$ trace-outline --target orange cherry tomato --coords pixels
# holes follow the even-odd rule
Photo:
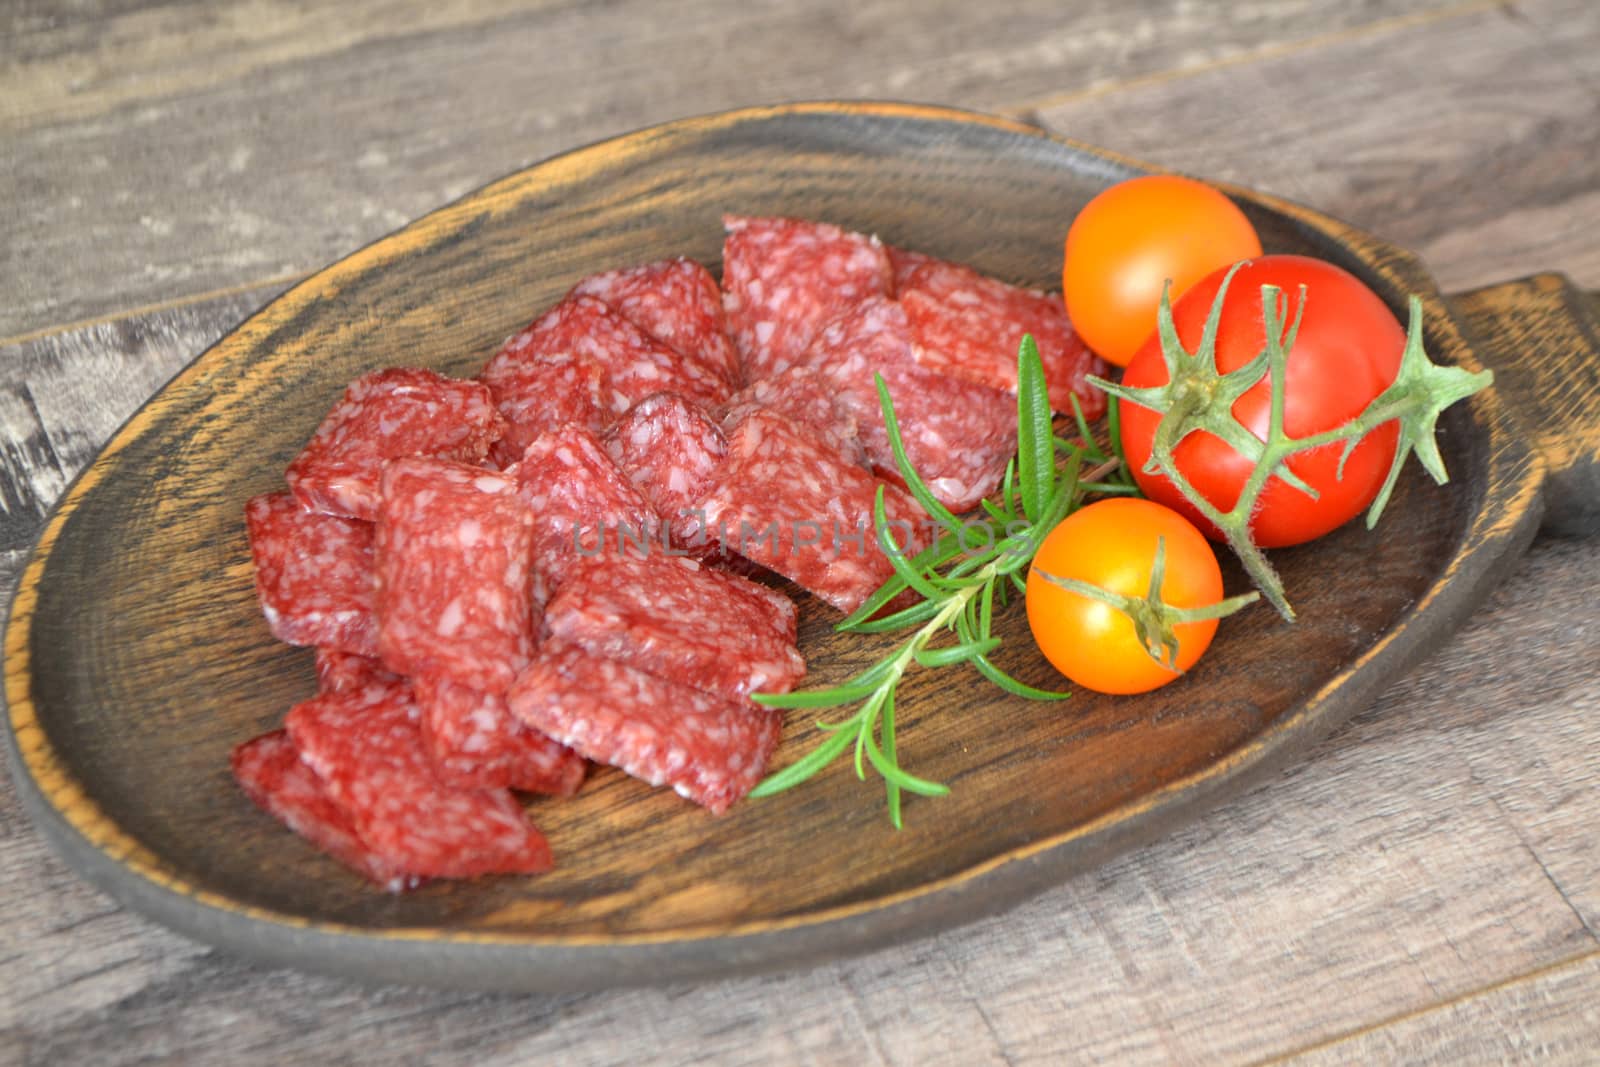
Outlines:
[[[1165,541],[1165,570],[1159,598],[1176,608],[1203,607],[1223,599],[1221,571],[1212,546],[1191,522],[1163,505],[1139,498],[1120,497],[1101,500],[1072,513],[1047,535],[1032,562],[1026,584],[1026,607],[1029,624],[1038,646],[1049,661],[1078,686],[1110,694],[1129,694],[1149,691],[1175,680],[1180,674],[1151,658],[1139,640],[1132,621],[1116,608],[1049,582],[1040,572],[1088,583],[1127,597],[1148,594],[1158,540]],[[1217,629],[1217,620],[1177,624],[1173,630],[1178,641],[1177,666],[1181,672],[1192,666],[1209,646]]]
[[[1262,255],[1262,245],[1250,221],[1224,194],[1201,182],[1177,176],[1152,175],[1121,182],[1096,195],[1073,220],[1064,244],[1063,295],[1069,317],[1083,342],[1110,363],[1125,367],[1156,327],[1157,310],[1166,280],[1172,280],[1171,300],[1175,303],[1186,289],[1219,268]]]

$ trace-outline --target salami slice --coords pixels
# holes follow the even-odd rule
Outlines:
[[[368,520],[375,519],[379,481],[385,461],[398,457],[424,455],[475,464],[482,461],[505,430],[487,389],[482,383],[450,379],[425,369],[394,368],[365,375],[353,382],[285,473],[290,488],[307,509]]]
[[[390,892],[399,892],[416,887],[422,882],[363,843],[347,816],[330,800],[319,778],[302,760],[286,732],[280,729],[240,744],[232,752],[231,765],[236,782],[255,803],[319,849]]]
[[[731,385],[739,380],[738,356],[728,333],[721,296],[715,279],[703,265],[681,256],[590,276],[574,287],[573,294],[599,299],[652,337],[683,355],[717,369]]]
[[[503,692],[531,655],[535,629],[529,574],[532,522],[510,477],[446,461],[415,458],[392,461],[383,474],[376,542],[378,649],[385,666],[404,675],[438,675],[487,692]]]
[[[913,553],[928,541],[930,520],[903,490],[843,461],[770,412],[757,410],[748,415],[729,432],[729,458],[711,492],[702,503],[709,533],[730,549],[788,578],[840,610],[852,611],[892,574],[892,566],[877,544],[874,521],[874,501],[880,486],[884,489],[886,515],[897,544]]]
[[[709,406],[725,400],[732,388],[721,372],[695,357],[684,355],[656,340],[599,299],[577,293],[566,298],[535,321],[517,338],[527,337],[520,358],[540,359],[559,354],[582,356],[603,367],[614,391],[630,405],[655,392],[674,391]]]
[[[320,646],[316,651],[315,662],[319,694],[345,691],[362,688],[375,683],[390,684],[402,681],[401,677],[385,669],[375,655],[354,654]]]
[[[377,654],[374,596],[373,523],[307,511],[292,494],[283,491],[255,496],[246,505],[246,522],[258,600],[271,632],[281,641],[300,646],[316,645],[364,655]]]
[[[898,247],[885,245],[891,265],[892,275],[892,293],[897,296],[905,289],[912,273],[924,264],[939,262],[936,258],[927,254]]]
[[[1032,334],[1038,347],[1052,405],[1059,412],[1071,411],[1070,398],[1076,397],[1087,418],[1097,418],[1105,411],[1105,395],[1086,380],[1089,374],[1103,374],[1106,369],[1075,334],[1059,297],[1009,285],[961,265],[930,260],[910,272],[898,294],[911,324],[917,360],[929,368],[993,388],[1015,392],[1018,349],[1023,334]]]
[[[534,599],[542,605],[559,586],[575,559],[627,551],[641,554],[664,547],[660,520],[644,496],[614,463],[594,435],[581,427],[569,426],[542,435],[529,446],[517,468],[518,492],[533,517],[532,567]]]
[[[740,356],[745,383],[769,377],[796,363],[818,331],[861,299],[870,295],[888,295],[893,275],[887,254],[878,239],[847,231],[833,225],[787,218],[728,216],[724,217],[723,289],[728,326]]]
[[[509,788],[521,791],[566,796],[575,795],[585,778],[587,763],[579,754],[526,725],[511,713],[503,696],[485,693],[446,680],[423,677],[413,680],[414,695],[421,710],[422,738],[435,771],[443,782],[461,788]]]
[[[813,366],[795,365],[767,378],[753,382],[733,397],[720,413],[723,427],[731,427],[752,410],[764,408],[789,420],[793,426],[852,464],[866,468],[870,466],[851,399],[840,394],[839,386]],[[805,358],[809,362],[816,345],[814,341]]]
[[[593,356],[574,351],[549,352],[534,356],[528,354],[532,331],[526,329],[507,341],[478,376],[489,387],[497,409],[506,422],[505,436],[491,449],[491,457],[503,470],[515,462],[529,443],[542,432],[572,423],[598,433],[626,410],[629,401],[614,389],[605,366]]]
[[[545,618],[550,637],[581,646],[593,654],[625,661],[645,671],[691,687],[737,699],[755,692],[787,692],[805,675],[805,663],[795,645],[797,609],[786,597],[754,582],[704,566],[691,559],[655,554],[640,558],[626,557],[579,561],[548,606]]]
[[[416,707],[406,686],[392,685],[320,696],[294,706],[287,716],[286,729],[303,760],[316,774],[327,794],[368,848],[396,868],[418,876],[463,878],[492,873],[539,873],[553,866],[548,844],[507,790],[452,788],[435,775],[424,748]]]
[[[695,507],[727,453],[727,442],[721,429],[700,406],[677,394],[665,393],[649,397],[634,406],[601,440],[608,454],[665,522],[673,545],[683,548],[700,548],[708,543]]]
[[[868,298],[823,330],[805,357],[834,383],[834,393],[854,410],[872,466],[881,477],[904,485],[890,445],[874,375],[882,375],[891,397],[907,457],[934,497],[958,514],[970,510],[1000,486],[1008,462],[1017,449],[1017,401],[1014,394],[931,370],[917,363],[907,315],[899,303],[881,298]]]
[[[655,786],[669,785],[682,796],[719,814],[748,792],[762,777],[781,730],[781,715],[773,709],[743,704],[669,680],[560,642],[549,641],[507,696],[512,710],[526,722],[598,762],[614,766]]]

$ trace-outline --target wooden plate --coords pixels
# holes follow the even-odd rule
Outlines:
[[[1454,483],[1441,489],[1410,471],[1378,535],[1351,527],[1312,547],[1275,554],[1302,619],[1292,628],[1263,607],[1226,624],[1213,651],[1191,676],[1149,697],[1028,704],[954,670],[912,677],[902,691],[901,745],[907,767],[952,786],[951,798],[908,803],[904,831],[889,828],[878,782],[858,783],[842,762],[804,788],[717,817],[606,770],[576,800],[531,805],[560,863],[549,876],[433,885],[399,898],[376,892],[258,812],[230,782],[227,753],[314,691],[310,652],[274,643],[255,606],[240,509],[248,496],[281,486],[281,471],[352,377],[383,365],[414,364],[470,376],[494,347],[588,272],[679,253],[718,264],[723,211],[823,218],[1033,286],[1055,287],[1065,224],[1096,190],[1138,171],[1137,164],[1003,120],[917,106],[820,104],[749,110],[670,124],[569,153],[494,184],[321,272],[267,307],[201,357],[125,425],[52,516],[19,586],[6,633],[9,738],[20,788],[44,832],[84,874],[122,902],[192,936],[265,961],[386,981],[537,990],[603,986],[792,966],[943,928],[1010,905],[1192,816],[1321,738],[1455,624],[1535,529],[1541,468],[1487,396],[1448,414],[1441,435]],[[1401,314],[1407,291],[1428,298],[1430,348],[1437,358],[1476,363],[1456,319],[1412,257],[1312,212],[1236,190],[1269,249],[1322,255],[1360,274]],[[803,600],[803,642],[819,685],[879,655],[886,642],[832,637],[832,612]],[[1016,605],[1004,615],[1005,665],[1032,683],[1054,685]],[[791,714],[779,762],[798,757],[817,736],[807,714]]]

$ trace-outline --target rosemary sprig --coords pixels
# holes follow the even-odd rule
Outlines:
[[[1080,410],[1073,411],[1082,444],[1056,436],[1040,357],[1032,336],[1023,336],[1018,355],[1018,454],[1008,466],[997,498],[983,501],[981,515],[957,517],[933,496],[906,456],[890,393],[880,375],[876,384],[894,459],[908,489],[939,526],[934,542],[910,559],[897,547],[888,524],[881,487],[875,502],[874,519],[879,545],[895,570],[893,576],[835,628],[844,632],[877,633],[917,628],[884,659],[831,689],[783,694],[755,694],[754,699],[770,707],[816,709],[858,704],[854,713],[841,721],[816,723],[826,738],[799,760],[765,778],[749,795],[773,795],[807,780],[853,746],[856,776],[864,781],[868,765],[884,779],[890,820],[900,828],[903,791],[931,797],[948,793],[948,786],[910,774],[899,762],[895,717],[898,684],[913,665],[932,669],[965,663],[1002,690],[1031,699],[1057,700],[1069,694],[1038,689],[1013,678],[991,660],[1001,640],[992,632],[996,600],[1004,604],[1008,588],[1025,589],[1025,572],[1045,535],[1092,492],[1132,492],[1131,478],[1114,478],[1122,460],[1099,449]],[[909,589],[917,595],[916,602],[882,617],[878,614]],[[954,643],[933,645],[941,633],[953,633]]]
[[[1292,439],[1284,428],[1286,366],[1308,297],[1302,285],[1294,320],[1285,327],[1279,288],[1265,284],[1260,290],[1266,344],[1250,362],[1224,375],[1217,370],[1215,349],[1221,310],[1237,264],[1225,277],[1213,302],[1196,349],[1191,354],[1178,338],[1170,307],[1170,282],[1158,309],[1158,330],[1169,381],[1153,388],[1133,388],[1091,377],[1108,394],[1160,413],[1145,471],[1164,474],[1192,506],[1222,532],[1257,587],[1287,621],[1295,618],[1281,580],[1251,536],[1248,522],[1268,481],[1274,477],[1315,498],[1316,493],[1286,465],[1291,456],[1311,449],[1343,443],[1338,474],[1356,445],[1377,427],[1392,420],[1399,423],[1399,444],[1385,482],[1367,514],[1370,529],[1384,510],[1404,461],[1413,450],[1437,484],[1448,480],[1434,437],[1436,421],[1444,409],[1492,384],[1492,373],[1433,364],[1423,348],[1421,301],[1410,297],[1407,338],[1396,380],[1355,418],[1331,430]],[[1200,494],[1178,468],[1173,452],[1190,433],[1203,430],[1217,436],[1254,465],[1234,506],[1225,513]],[[1269,421],[1264,442],[1233,416],[1233,403],[1266,378],[1270,391]]]

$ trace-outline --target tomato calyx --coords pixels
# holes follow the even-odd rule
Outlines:
[[[1181,608],[1166,603],[1160,595],[1165,579],[1166,537],[1158,537],[1147,590],[1140,596],[1125,595],[1092,583],[1056,575],[1036,567],[1035,572],[1041,578],[1068,591],[1104,604],[1120,612],[1131,621],[1140,644],[1154,662],[1176,673],[1183,673],[1178,664],[1179,642],[1175,630],[1178,625],[1224,618],[1237,612],[1261,597],[1254,591],[1225,599],[1209,605]]]
[[[1090,379],[1110,395],[1160,414],[1145,472],[1164,476],[1193,508],[1223,535],[1259,590],[1287,622],[1295,619],[1281,580],[1250,533],[1251,516],[1268,481],[1274,477],[1315,499],[1317,493],[1286,465],[1291,455],[1342,443],[1338,474],[1358,444],[1374,429],[1393,420],[1399,426],[1399,441],[1385,481],[1367,512],[1367,527],[1372,529],[1387,504],[1404,461],[1413,451],[1438,485],[1449,481],[1435,438],[1437,420],[1445,409],[1492,384],[1492,373],[1433,364],[1423,348],[1421,300],[1410,296],[1406,341],[1396,379],[1351,420],[1329,430],[1293,439],[1284,428],[1287,362],[1309,295],[1301,285],[1294,319],[1286,327],[1281,288],[1269,285],[1260,286],[1264,344],[1258,355],[1226,375],[1217,370],[1216,347],[1219,324],[1230,281],[1242,264],[1236,264],[1225,276],[1212,303],[1201,338],[1193,352],[1187,351],[1176,332],[1169,292],[1164,292],[1158,311],[1157,331],[1168,381],[1152,388],[1133,388],[1096,378]],[[1173,455],[1179,444],[1196,430],[1213,434],[1253,466],[1233,506],[1224,512],[1199,492]],[[1234,414],[1234,403],[1265,379],[1269,387],[1269,415],[1265,440],[1244,426]]]
[[[1447,408],[1493,384],[1493,372],[1487,369],[1477,372],[1431,363],[1424,349],[1422,335],[1423,314],[1420,299],[1411,295],[1408,305],[1408,326],[1406,344],[1396,379],[1350,426],[1355,428],[1347,438],[1339,469],[1365,433],[1391,419],[1397,420],[1400,428],[1395,457],[1383,485],[1366,516],[1367,529],[1374,528],[1388,502],[1405,459],[1413,452],[1437,485],[1448,482],[1448,474],[1436,440],[1437,420]]]
[[[1187,435],[1199,430],[1214,434],[1245,459],[1260,464],[1267,445],[1234,416],[1234,404],[1257,385],[1270,368],[1271,343],[1245,364],[1226,374],[1218,371],[1216,348],[1222,308],[1231,281],[1241,264],[1235,264],[1227,273],[1210,308],[1200,341],[1192,355],[1185,349],[1177,335],[1171,312],[1170,285],[1164,292],[1158,312],[1158,334],[1168,379],[1164,385],[1147,389],[1118,387],[1117,395],[1162,414],[1153,439],[1153,453],[1170,455]],[[1264,285],[1262,300],[1273,299],[1275,315],[1267,319],[1267,331],[1285,354],[1292,348],[1305,308],[1305,287],[1301,285],[1295,320],[1281,333],[1282,310],[1278,303],[1279,289]],[[1271,473],[1315,499],[1317,491],[1281,463]]]

